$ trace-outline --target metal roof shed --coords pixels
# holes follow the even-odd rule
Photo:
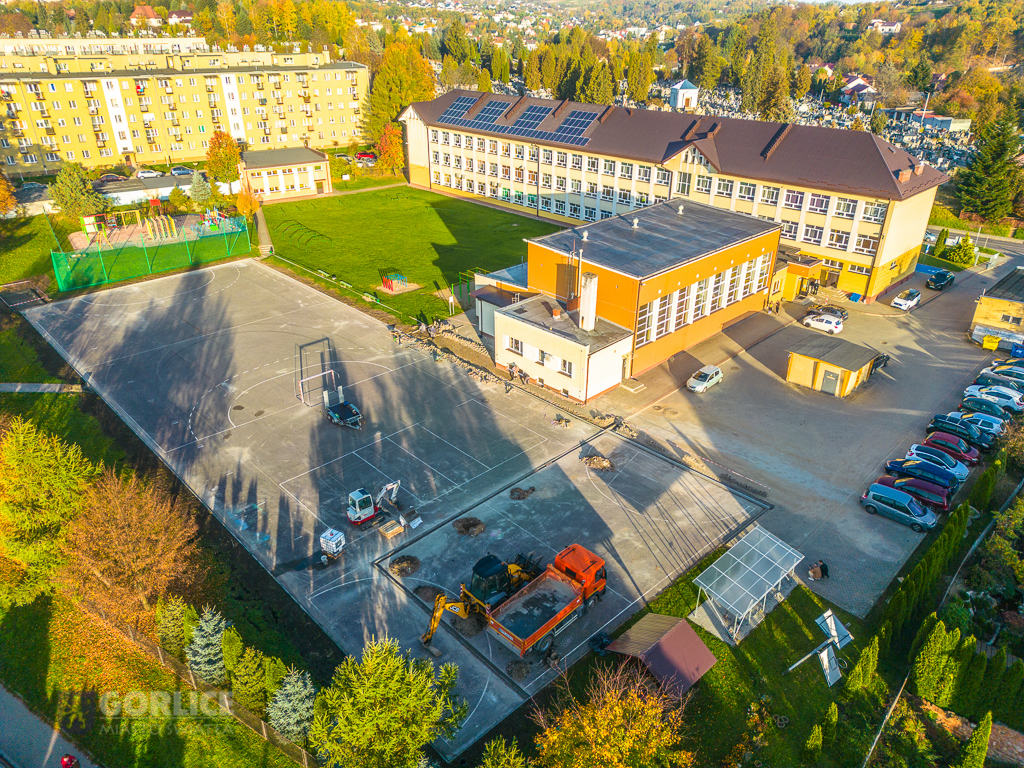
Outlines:
[[[755,624],[764,616],[768,596],[778,591],[786,578],[791,575],[804,556],[767,531],[756,525],[694,580],[699,587],[698,602],[700,606],[700,594],[705,593],[714,607],[721,612],[718,616],[735,637],[744,620]]]
[[[681,695],[690,689],[716,662],[716,658],[685,619],[655,614],[648,614],[608,646],[608,650],[640,659],[662,685]]]

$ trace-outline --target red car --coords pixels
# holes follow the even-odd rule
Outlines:
[[[356,160],[376,160],[377,158],[374,152],[360,152],[355,155]]]
[[[889,475],[885,475],[873,481],[877,484],[905,492],[924,504],[931,507],[937,511],[948,511],[950,504],[950,490],[917,478],[897,478]]]
[[[979,451],[975,448],[970,447],[965,441],[954,435],[943,432],[932,432],[922,444],[935,448],[968,465],[977,464],[979,459]]]

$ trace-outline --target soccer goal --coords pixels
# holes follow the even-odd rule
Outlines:
[[[295,397],[308,406],[313,407],[321,405],[323,400],[323,392],[331,381],[334,373],[333,368],[334,358],[332,345],[326,338],[303,345],[295,345],[295,365],[294,388]]]

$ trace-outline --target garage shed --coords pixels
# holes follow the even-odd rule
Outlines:
[[[680,695],[689,689],[718,661],[685,619],[656,614],[647,614],[607,647],[610,651],[640,659],[662,685]]]
[[[875,350],[837,338],[808,332],[804,337],[788,349],[789,357],[786,381],[839,397],[846,397],[868,379],[876,365],[876,359],[883,358]]]

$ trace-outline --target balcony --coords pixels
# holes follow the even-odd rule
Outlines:
[[[262,106],[266,106],[268,101],[266,98],[262,98],[260,99],[259,100],[259,104]]]
[[[37,92],[33,92],[37,100],[41,101],[45,100],[46,97],[44,93],[40,91],[35,91]]]
[[[209,93],[213,93],[216,91],[215,90],[214,86],[210,85],[206,85],[206,92]]]
[[[23,130],[19,128],[11,128],[10,131],[11,136],[17,138],[21,138],[25,136],[25,134]]]
[[[177,108],[175,104],[174,103],[170,103],[166,105],[168,110],[173,112],[177,110]]]
[[[283,97],[278,96],[276,99],[276,103],[279,105],[283,105],[284,102]]]
[[[98,115],[100,110],[96,107],[89,107],[88,110],[88,114],[93,115]]]
[[[2,92],[0,95],[0,102],[6,102],[8,103],[13,101],[13,94],[6,92]]]
[[[56,134],[55,130],[52,126],[47,126],[45,129],[45,133],[50,136],[55,136]]]
[[[281,129],[280,127],[280,132],[282,135],[286,135],[288,132],[288,128],[286,127],[282,127]]]
[[[151,110],[149,110],[149,106],[144,104],[140,104],[140,111],[146,113],[147,113]]]
[[[104,128],[100,125],[93,125],[92,128],[93,132],[98,134],[102,132]]]
[[[146,138],[146,142],[151,145],[156,143],[158,137],[154,136],[150,136],[148,135],[144,138]]]
[[[264,90],[264,85],[262,82],[258,82],[254,85],[256,85],[257,90]]]
[[[180,126],[180,121],[175,117],[170,119],[170,125],[177,127]]]
[[[271,135],[272,132],[270,128],[269,127],[264,129],[264,135],[268,135],[267,136]]]

